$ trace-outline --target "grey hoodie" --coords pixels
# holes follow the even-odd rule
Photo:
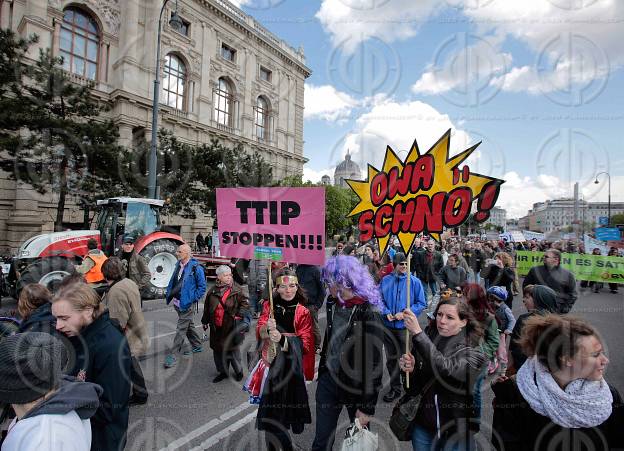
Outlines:
[[[103,393],[103,389],[99,385],[87,382],[81,382],[69,377],[64,377],[58,390],[51,396],[36,406],[21,419],[22,420],[40,415],[62,415],[74,410],[82,420],[91,418],[95,413],[99,405],[99,396]]]
[[[80,382],[67,378],[62,380],[61,384],[57,391],[48,398],[37,404],[34,408],[18,421],[14,420],[9,428],[9,432],[2,446],[2,451],[52,451],[64,449],[70,449],[78,451],[89,451],[92,443],[92,433],[90,419],[95,413],[99,405],[99,396],[104,392],[100,386],[92,383]]]

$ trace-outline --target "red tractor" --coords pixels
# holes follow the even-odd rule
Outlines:
[[[155,299],[164,298],[167,285],[173,273],[177,260],[175,253],[178,246],[185,241],[177,234],[160,231],[160,210],[165,202],[161,200],[118,197],[97,201],[99,211],[95,217],[92,230],[69,231],[44,234],[33,237],[24,242],[14,259],[10,274],[15,281],[16,295],[27,283],[41,283],[52,290],[67,275],[75,271],[74,265],[80,264],[87,251],[87,241],[94,237],[108,256],[115,255],[121,247],[123,236],[129,234],[136,238],[135,250],[147,260],[152,276],[149,286],[142,293],[143,299]]]

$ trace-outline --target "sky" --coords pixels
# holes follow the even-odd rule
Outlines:
[[[480,141],[478,149],[466,162],[472,171],[504,179],[497,205],[507,210],[509,219],[525,216],[533,203],[573,195],[573,184],[578,181],[583,198],[589,201],[606,201],[610,176],[612,202],[624,201],[624,151],[619,133],[624,129],[624,0],[605,0],[235,0],[236,4],[296,49],[302,46],[312,75],[305,81],[304,154],[309,161],[304,167],[304,180],[318,182],[324,173],[331,176],[348,151],[364,171],[368,163],[381,169],[386,146],[390,146],[403,158],[415,139],[423,153],[448,129],[452,129],[451,154],[455,154]]]

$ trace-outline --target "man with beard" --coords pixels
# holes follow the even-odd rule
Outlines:
[[[544,253],[544,265],[532,267],[523,282],[523,288],[529,285],[545,285],[551,288],[556,292],[557,296],[556,300],[558,313],[568,313],[572,308],[577,298],[576,281],[574,275],[569,271],[560,266],[561,253],[556,249],[551,248]]]
[[[125,271],[125,277],[136,283],[140,291],[146,287],[150,283],[151,274],[146,260],[135,251],[135,238],[131,235],[125,235],[123,239],[122,248],[118,256],[122,260]]]

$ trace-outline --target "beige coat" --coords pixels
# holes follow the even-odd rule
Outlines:
[[[141,297],[136,283],[126,277],[110,287],[103,300],[109,310],[110,317],[118,321],[123,329],[128,340],[132,356],[139,356],[145,354],[149,346],[149,337],[145,320],[141,307]]]

